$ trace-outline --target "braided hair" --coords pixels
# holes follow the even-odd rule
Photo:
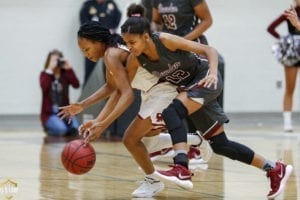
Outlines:
[[[108,46],[114,46],[118,43],[121,44],[125,44],[123,40],[120,35],[116,34],[111,34],[108,28],[107,28],[99,22],[93,21],[89,21],[80,26],[80,28],[78,31],[77,36],[83,38],[89,39],[89,40],[101,42],[107,45]]]

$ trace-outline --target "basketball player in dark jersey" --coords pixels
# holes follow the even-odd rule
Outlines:
[[[222,89],[223,83],[217,68],[217,52],[213,48],[173,35],[166,33],[160,33],[152,34],[150,30],[150,24],[145,18],[135,17],[131,17],[125,21],[121,28],[122,36],[131,53],[127,60],[127,67],[132,68],[142,67],[158,77],[162,82],[166,81],[178,86],[184,85],[184,87],[180,87],[180,92],[170,105],[163,111],[162,116],[171,135],[175,152],[174,163],[173,167],[168,171],[159,170],[156,175],[165,180],[170,181],[184,188],[188,189],[192,189],[191,178],[192,175],[188,169],[188,164],[186,138],[187,132],[182,120],[196,111],[201,110],[191,118],[196,122],[197,127],[203,134],[204,138],[210,141],[212,149],[216,153],[227,157],[256,167],[265,171],[270,179],[271,185],[271,190],[267,196],[270,200],[279,195],[285,189],[285,184],[291,173],[293,168],[291,165],[286,165],[279,161],[273,162],[264,158],[246,146],[228,139],[225,133],[223,124],[229,120],[216,100]],[[154,170],[151,166],[151,162],[144,162],[147,154],[140,142],[141,136],[136,133],[135,129],[142,129],[139,124],[132,123],[123,138],[126,147],[135,159],[145,171]],[[196,54],[206,54],[209,63],[201,62]]]
[[[211,26],[212,22],[212,17],[208,7],[205,1],[206,0],[163,0],[165,1],[158,0],[153,0],[153,13],[152,20],[157,24],[162,24],[162,31],[185,37],[187,39],[192,40],[203,43],[207,43],[203,33]],[[203,41],[199,40],[203,37]]]
[[[153,0],[153,14],[152,21],[156,24],[162,25],[162,31],[181,36],[187,39],[199,42],[208,45],[208,41],[204,34],[205,31],[212,25],[213,21],[209,8],[205,0]],[[225,65],[223,57],[219,53],[218,58],[218,69],[220,72],[221,76],[224,82],[224,71]],[[192,132],[196,130],[195,126],[194,126],[189,117],[185,120],[187,121],[189,131]],[[223,98],[224,88],[220,94],[217,99],[222,108],[224,102]]]

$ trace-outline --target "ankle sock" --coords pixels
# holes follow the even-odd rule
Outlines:
[[[267,160],[266,161],[265,159],[264,164],[262,169],[265,171],[268,171],[273,169],[274,167],[275,169],[276,164],[274,162]]]

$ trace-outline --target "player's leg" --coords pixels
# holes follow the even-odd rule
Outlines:
[[[187,139],[187,131],[183,122],[183,121],[188,115],[190,111],[186,106],[187,100],[190,108],[197,110],[201,105],[201,104],[192,100],[187,99],[186,93],[180,93],[167,108],[163,111],[162,115],[172,139],[172,142],[175,153],[173,160],[174,164],[171,169],[166,171],[158,170],[158,174],[162,179],[176,183],[179,186],[185,189],[192,189],[193,185],[191,181],[192,174],[188,167],[188,162]]]
[[[296,84],[297,73],[298,67],[284,67],[285,75],[285,89],[283,103],[283,125],[284,131],[288,132],[292,132],[293,131],[292,120],[292,114],[293,100],[294,92]]]
[[[283,191],[287,180],[292,172],[293,167],[290,165],[286,165],[280,162],[275,162],[268,160],[256,153],[250,148],[242,144],[232,141],[228,139],[223,128],[223,123],[229,122],[227,118],[219,104],[213,102],[206,106],[202,109],[191,115],[191,118],[196,126],[203,134],[204,138],[208,140],[214,152],[218,154],[222,155],[234,160],[237,160],[246,164],[256,167],[265,171],[270,179],[271,185],[271,190],[268,195],[268,198],[272,199]],[[200,118],[196,116],[200,114],[202,117]]]
[[[152,123],[155,128],[161,129],[166,129],[164,121],[163,122],[161,114],[163,109],[167,107],[177,95],[176,86],[173,85],[167,82],[163,82],[154,86],[146,92],[142,92],[142,103],[139,114],[142,118],[151,117]],[[172,141],[170,135],[166,133],[162,133],[157,136],[151,137],[146,137],[142,139],[147,148],[150,153],[151,160],[156,160],[162,158],[169,157],[173,157],[173,153],[174,154]],[[196,161],[204,161],[198,158],[200,153],[199,148],[199,144],[201,144],[201,138],[197,133],[188,134],[188,144],[193,145],[190,149],[189,154],[190,158]]]
[[[158,170],[159,173],[163,179],[173,182],[182,187],[183,186],[182,182],[186,180],[191,180],[191,172],[189,177],[187,172],[188,168],[188,156],[184,145],[186,141],[184,137],[187,133],[183,124],[182,125],[182,120],[192,113],[197,111],[211,102],[214,101],[216,102],[216,99],[222,90],[223,86],[222,79],[220,78],[220,74],[218,74],[219,78],[216,89],[200,87],[194,84],[189,86],[186,88],[180,88],[182,92],[178,94],[176,98],[163,112],[163,118],[171,135],[174,149],[175,150],[174,165],[172,169],[166,171]],[[195,83],[197,83],[196,80],[200,80],[207,75],[207,71],[203,71],[195,77]],[[208,63],[203,62],[203,65],[208,64]],[[203,118],[200,114],[199,118]],[[183,173],[186,176],[182,176]],[[201,129],[197,129],[201,131]]]
[[[251,165],[258,168],[263,170],[267,173],[267,177],[270,178],[271,191],[269,192],[267,196],[269,199],[273,199],[281,193],[285,187],[286,182],[291,174],[293,167],[290,165],[286,165],[280,162],[274,162],[267,159],[256,153],[251,149],[245,145],[232,141],[228,139],[223,129],[221,129],[214,135],[209,139],[213,150],[216,153],[227,157],[234,160],[237,160],[246,164]]]
[[[149,154],[145,146],[141,140],[145,135],[148,132],[152,129],[152,126],[150,118],[144,119],[139,118],[141,117],[136,117],[126,130],[123,138],[123,142],[125,146],[131,154],[134,159],[143,170],[145,174],[144,180],[140,186],[134,192],[133,190],[132,196],[142,198],[151,197],[155,195],[164,189],[164,184],[157,179],[155,175],[155,170],[153,165],[150,159]]]

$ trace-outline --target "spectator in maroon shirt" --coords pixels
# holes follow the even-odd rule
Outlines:
[[[300,66],[300,62],[298,62],[290,66],[284,65],[285,79],[285,90],[283,102],[283,128],[285,132],[291,132],[293,131],[292,120],[293,97],[296,84],[297,73]],[[268,26],[267,30],[274,38],[279,39],[283,36],[283,35],[277,32],[276,29],[279,25],[283,23],[287,23],[287,26],[289,34],[294,35],[298,35],[300,38],[300,30],[297,30],[296,28],[291,22],[288,18],[286,11],[283,11],[281,15],[280,15]],[[295,6],[292,8],[297,14],[299,17],[300,11],[300,0],[295,0]]]
[[[79,122],[76,117],[72,117],[72,119],[66,120],[60,119],[57,115],[59,106],[64,106],[69,104],[69,87],[70,85],[75,88],[79,88],[80,84],[78,79],[75,74],[68,60],[64,58],[62,52],[56,50],[52,50],[48,55],[46,60],[44,69],[40,75],[40,84],[42,91],[42,100],[41,113],[40,117],[42,125],[48,135],[63,136],[69,135],[73,135],[77,134],[77,130],[79,126]]]

